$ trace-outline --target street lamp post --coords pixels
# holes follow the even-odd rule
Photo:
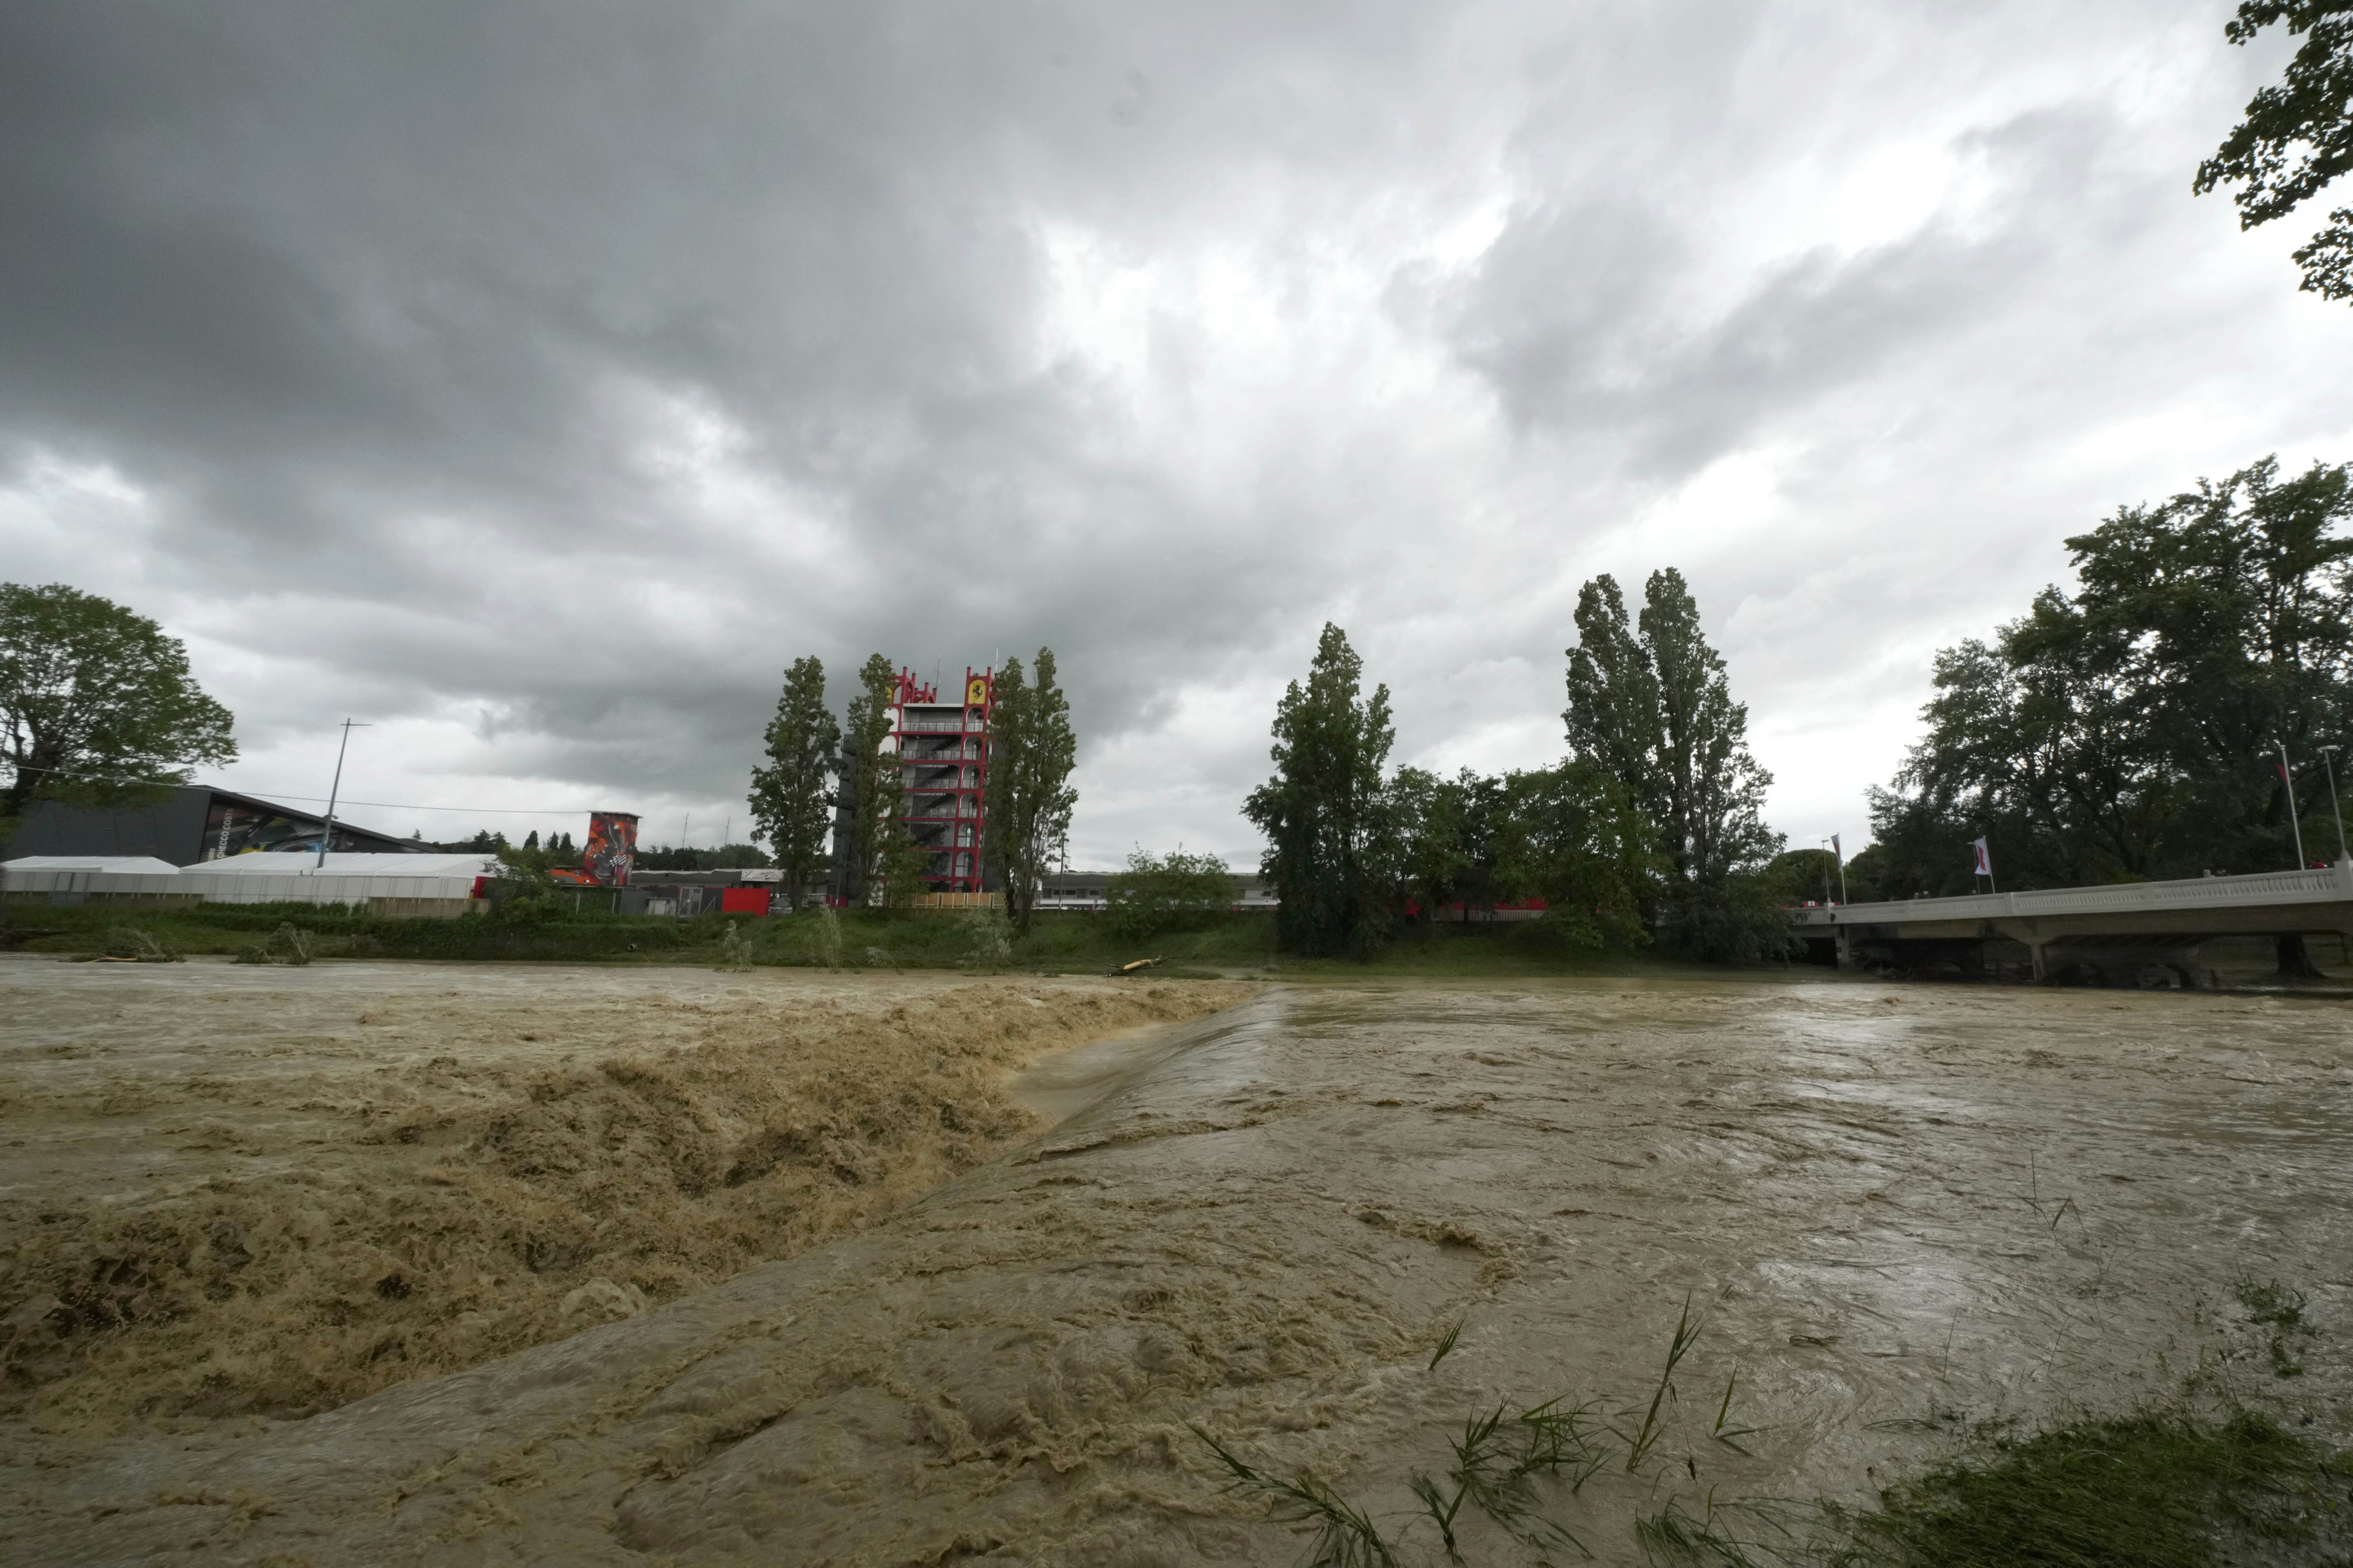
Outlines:
[[[342,724],[342,735],[326,816],[314,870],[322,869],[324,859],[332,842],[336,804],[339,798],[340,777],[348,746],[349,730],[353,727],[368,727],[372,726],[347,717]]]
[[[2328,745],[2320,747],[2331,795],[2332,811],[2339,842],[2340,864],[2353,858],[2348,856],[2346,835],[2337,792],[2333,772],[2333,755],[2342,748],[2337,745]]]
[[[2284,786],[2286,793],[2286,804],[2293,832],[2298,870],[2306,869],[2306,862],[2302,844],[2299,816],[2288,757],[2284,741],[2275,738],[2274,745],[2277,750]]]

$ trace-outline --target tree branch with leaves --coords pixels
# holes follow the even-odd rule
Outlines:
[[[2225,183],[2241,186],[2233,196],[2243,231],[2287,217],[2353,165],[2353,0],[2244,0],[2224,29],[2230,43],[2243,47],[2270,26],[2280,26],[2303,40],[2279,83],[2263,88],[2249,101],[2242,121],[2197,172],[2192,189],[2201,195]],[[2329,212],[2328,223],[2292,257],[2305,270],[2301,288],[2332,300],[2353,299],[2353,207]]]

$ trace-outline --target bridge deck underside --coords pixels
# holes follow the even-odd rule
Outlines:
[[[2091,939],[2161,937],[2183,945],[2229,936],[2353,934],[2353,900],[2207,908],[2102,912],[1986,918],[1867,922],[1832,927],[1807,926],[1799,934],[1808,939],[1836,938],[1841,930],[1852,942],[1921,940],[2010,940],[2032,947]]]

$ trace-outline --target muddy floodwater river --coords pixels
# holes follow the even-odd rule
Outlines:
[[[1306,1538],[1235,1492],[1208,1440],[1269,1476],[1306,1477],[1434,1561],[1439,1538],[1412,1524],[1414,1473],[1440,1471],[1466,1416],[1564,1397],[1622,1443],[1583,1489],[1543,1491],[1541,1507],[1600,1562],[1638,1562],[1632,1521],[1671,1502],[1860,1496],[1971,1421],[2125,1403],[2199,1379],[2343,1441],[2353,1423],[2343,1342],[2353,1277],[2353,1010],[2325,1001],[1772,980],[1270,986],[1202,1020],[1164,1022],[1035,1060],[1008,1085],[1039,1128],[844,1237],[514,1355],[394,1386],[314,1416],[115,1433],[12,1460],[0,1537],[12,1561],[343,1563],[1290,1563]],[[1461,1548],[1472,1563],[1529,1560],[1484,1522],[1465,1520]],[[1670,1340],[1683,1315],[1698,1332],[1659,1394]],[[2291,1326],[2248,1305],[2302,1296]]]

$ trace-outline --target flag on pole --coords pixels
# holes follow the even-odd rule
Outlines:
[[[1842,852],[1839,834],[1835,833],[1830,837],[1833,849],[1834,858],[1842,863]]]
[[[1992,875],[1987,839],[1981,837],[1972,842],[1974,855],[1974,875],[1985,876],[1990,880]]]

